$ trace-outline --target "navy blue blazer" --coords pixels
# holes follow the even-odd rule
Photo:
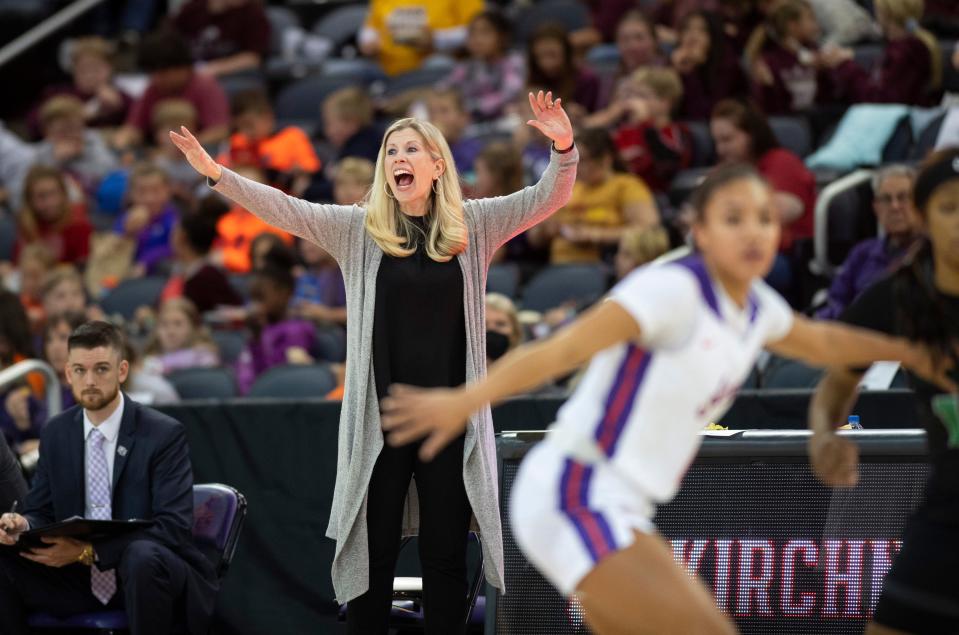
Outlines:
[[[191,633],[207,633],[214,606],[218,583],[213,566],[193,543],[193,478],[185,430],[175,419],[133,401],[124,393],[124,409],[120,425],[113,471],[112,517],[117,520],[138,519],[154,521],[150,528],[94,543],[99,568],[103,570],[117,568],[127,545],[136,540],[150,540],[165,546],[188,564],[187,599],[187,618]],[[40,457],[34,481],[22,513],[34,528],[74,516],[85,516],[85,441],[83,437],[83,412],[81,406],[74,406],[49,420],[41,433]]]

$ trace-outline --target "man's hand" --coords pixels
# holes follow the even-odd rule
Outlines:
[[[77,563],[82,553],[89,543],[78,541],[71,538],[58,537],[56,538],[41,538],[42,541],[51,546],[20,553],[23,557],[43,565],[58,568]]]
[[[29,525],[25,517],[15,513],[5,513],[0,518],[0,544],[11,546],[17,543],[20,534],[28,529]]]

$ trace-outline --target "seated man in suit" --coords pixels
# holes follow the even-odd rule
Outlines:
[[[218,586],[213,567],[192,543],[193,479],[184,429],[176,420],[129,400],[119,389],[129,372],[120,331],[110,323],[94,321],[78,327],[69,338],[66,376],[78,405],[50,419],[42,433],[40,459],[34,485],[27,496],[22,515],[10,513],[0,516],[0,543],[13,546],[23,531],[76,516],[97,519],[152,519],[152,527],[91,544],[67,538],[45,539],[49,546],[25,551],[0,546],[0,634],[27,635],[26,616],[32,612],[46,612],[61,616],[100,610],[125,608],[133,635],[164,634],[185,630],[192,634],[207,633]]]
[[[14,454],[8,445],[4,436],[0,433],[0,512],[10,509],[14,503],[22,504],[27,490],[27,486],[20,466]]]

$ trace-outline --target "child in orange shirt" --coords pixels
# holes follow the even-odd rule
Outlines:
[[[286,245],[291,246],[294,238],[289,234],[268,224],[237,204],[220,218],[217,224],[216,261],[232,273],[248,273],[251,268],[250,249],[252,241],[263,232],[278,235]],[[258,168],[242,167],[236,169],[237,173],[261,183],[265,181],[264,173]]]
[[[312,176],[320,170],[321,164],[306,133],[296,126],[289,126],[277,131],[275,115],[267,95],[262,90],[252,90],[239,93],[233,98],[232,106],[234,127],[238,131],[231,136],[228,150],[218,158],[223,165],[235,167],[246,166],[259,168],[265,172],[268,183],[295,196],[301,196],[309,184]]]

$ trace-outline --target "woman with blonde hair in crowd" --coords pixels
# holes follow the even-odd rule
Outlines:
[[[924,0],[875,0],[875,13],[885,39],[885,48],[876,73],[865,69],[855,61],[852,48],[827,48],[820,54],[820,63],[834,70],[836,86],[845,102],[898,103],[925,106],[936,104],[940,96],[943,70],[939,44],[933,35],[918,25],[924,14]]]
[[[348,603],[348,633],[387,634],[393,590],[393,576],[401,534],[418,533],[423,572],[426,633],[464,633],[467,611],[466,545],[472,516],[481,534],[487,580],[503,589],[503,562],[495,448],[490,409],[479,410],[466,430],[430,465],[417,459],[418,445],[385,447],[378,406],[390,384],[398,381],[419,386],[453,386],[485,375],[484,291],[489,263],[495,250],[513,236],[543,220],[567,202],[574,182],[578,158],[571,125],[559,101],[542,92],[528,96],[534,117],[527,122],[554,142],[550,164],[539,183],[504,197],[464,201],[448,144],[435,125],[412,118],[398,120],[387,129],[379,150],[373,187],[363,203],[351,206],[315,205],[240,177],[215,163],[188,130],[170,134],[193,166],[210,179],[216,189],[269,222],[322,247],[339,262],[346,282],[348,310],[346,383],[340,425],[337,481],[327,535],[337,541],[332,574],[337,600]],[[416,490],[408,490],[415,474]]]

